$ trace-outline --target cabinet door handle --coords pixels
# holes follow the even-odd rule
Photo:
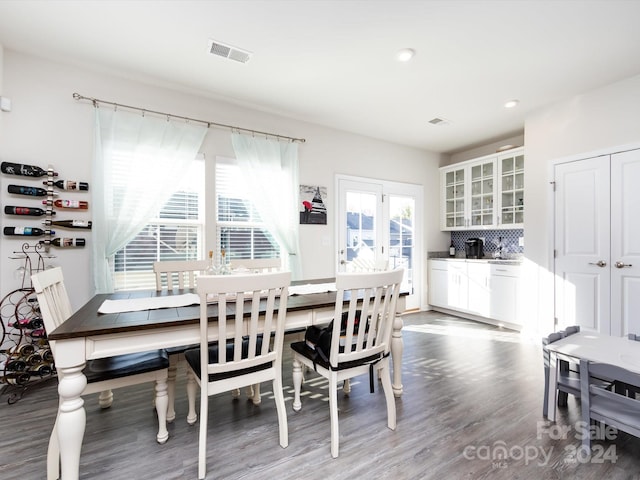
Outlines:
[[[602,260],[598,260],[600,261],[593,263],[595,262],[589,262],[589,265],[595,265],[602,268],[606,266],[608,264],[604,261]],[[617,268],[621,268],[623,267],[619,267]],[[620,263],[619,261],[618,263]]]
[[[616,268],[632,267],[632,264],[624,264],[623,262],[619,261],[614,264]]]

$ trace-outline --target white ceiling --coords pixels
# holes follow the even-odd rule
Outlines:
[[[526,116],[537,108],[640,73],[640,0],[540,0],[534,1],[436,0],[325,0],[69,1],[1,0],[0,5],[0,43],[6,48],[140,79],[236,103],[301,120],[437,152],[455,152],[522,133]],[[210,55],[206,47],[210,38],[253,52],[253,58],[245,65]],[[402,64],[394,60],[397,51],[408,46],[417,52],[413,61]],[[447,118],[452,124],[436,127],[427,123],[434,117]],[[505,100],[520,99],[517,109],[503,109]]]

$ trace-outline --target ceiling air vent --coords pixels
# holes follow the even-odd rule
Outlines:
[[[444,126],[450,124],[450,121],[446,119],[437,117],[432,119],[427,123],[434,125],[440,126]]]
[[[246,63],[250,60],[252,53],[248,51],[244,50],[219,42],[215,40],[209,40],[209,53],[218,56],[243,63]]]

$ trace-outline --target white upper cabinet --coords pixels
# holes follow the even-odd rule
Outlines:
[[[445,167],[440,168],[441,202],[441,230],[473,230],[495,228],[519,228],[523,227],[524,203],[524,151],[522,147],[499,155],[495,154]]]
[[[524,153],[522,149],[519,149],[497,156],[497,164],[499,171],[499,190],[500,188],[498,215],[498,225],[505,227],[522,227],[524,222]]]

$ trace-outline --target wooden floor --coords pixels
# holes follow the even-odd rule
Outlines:
[[[244,397],[235,401],[228,395],[213,396],[210,406],[207,479],[581,479],[640,479],[640,440],[619,431],[614,440],[594,442],[607,454],[587,463],[574,453],[580,444],[576,428],[581,407],[570,396],[568,408],[561,408],[556,426],[542,419],[543,369],[539,343],[523,341],[517,333],[432,312],[405,315],[403,371],[404,394],[396,403],[398,416],[397,431],[387,430],[384,400],[379,383],[375,393],[370,395],[367,378],[355,379],[350,396],[339,393],[340,425],[340,458],[332,459],[330,452],[329,412],[325,382],[310,377],[305,385],[302,411],[292,411],[291,362],[288,345],[284,368],[289,432],[289,448],[279,448],[276,412],[268,384],[263,384],[263,403],[256,407]],[[187,426],[184,375],[179,378],[176,408],[179,418],[169,426],[170,438],[164,446],[154,442],[157,426],[151,402],[153,388],[145,386],[117,390],[113,407],[103,411],[97,406],[97,395],[86,397],[87,423],[81,459],[81,479],[94,480],[109,479],[164,480],[197,478],[198,426]],[[56,380],[32,391],[14,405],[7,405],[6,396],[0,398],[0,479],[44,480],[47,443],[57,407]]]

